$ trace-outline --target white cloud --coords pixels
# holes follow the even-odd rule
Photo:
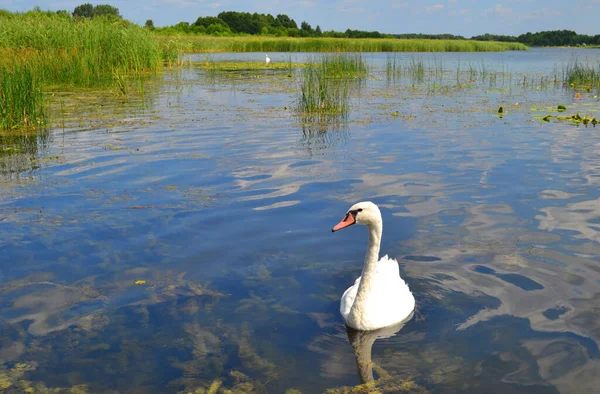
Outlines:
[[[184,7],[195,5],[195,3],[187,0],[162,0],[163,3],[172,4],[180,6],[186,6]]]
[[[435,5],[427,6],[425,9],[427,13],[439,12],[440,11],[446,7],[442,4],[433,4]]]
[[[459,10],[453,10],[448,13],[452,16],[458,16],[467,14],[471,12],[471,10],[469,9],[461,9]]]
[[[342,1],[337,2],[336,7],[339,12],[352,12],[361,13],[365,11],[364,7],[360,7],[359,5],[360,1],[358,0],[342,0]]]
[[[542,8],[540,9],[536,9],[525,15],[524,19],[540,19],[558,16],[561,16],[565,14],[563,11],[557,10],[553,10],[546,8]]]
[[[293,4],[295,5],[303,7],[312,7],[316,6],[317,3],[314,1],[298,1]]]
[[[504,7],[502,4],[496,4],[494,8],[489,8],[484,11],[484,14],[491,14],[495,13],[498,14],[511,14],[513,9]]]

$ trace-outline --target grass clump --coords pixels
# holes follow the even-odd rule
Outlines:
[[[568,64],[567,64],[563,72],[564,75],[563,80],[567,82],[571,87],[588,88],[593,88],[600,89],[600,62],[595,63],[585,63],[576,59]]]
[[[339,53],[321,57],[318,65],[328,77],[344,78],[351,77],[364,77],[368,70],[367,65],[361,54],[355,54]]]
[[[22,51],[9,51],[0,49],[0,129],[6,130],[21,127],[36,127],[45,124],[47,119],[46,109],[44,105],[44,96],[42,90],[42,82],[34,67]]]
[[[123,20],[99,17],[91,19],[73,19],[67,14],[35,11],[15,14],[5,11],[0,13],[0,82],[2,86],[0,118],[0,127],[5,129],[43,124],[47,117],[44,109],[43,90],[49,87],[63,86],[80,87],[113,86],[115,77],[133,73],[139,75],[146,72],[154,72],[162,68],[164,58],[174,55],[163,52],[151,33],[140,27]]]
[[[351,89],[367,74],[367,65],[360,54],[341,54],[326,55],[322,56],[315,61],[309,61],[302,72],[299,97],[297,109],[304,120],[312,120],[325,121],[335,118],[345,118],[349,114]]]
[[[231,37],[199,36],[187,35],[180,38],[189,44],[191,51],[196,53],[207,52],[485,52],[515,50],[526,50],[527,46],[520,43],[485,41],[463,40],[404,39],[361,39],[339,38],[305,38],[250,36]],[[172,36],[157,35],[157,39],[162,42],[166,42],[172,39]]]

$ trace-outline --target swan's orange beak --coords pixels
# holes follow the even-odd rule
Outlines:
[[[356,223],[353,215],[349,213],[347,213],[345,217],[336,225],[332,228],[332,232],[334,232],[352,225]]]

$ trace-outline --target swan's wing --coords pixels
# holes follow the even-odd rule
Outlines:
[[[357,291],[360,283],[361,277],[358,277],[355,281],[354,285],[350,287],[343,293],[340,304],[340,312],[345,319],[348,315],[356,297]]]
[[[386,254],[378,261],[377,273],[375,278],[373,288],[377,289],[372,295],[370,307],[373,313],[372,322],[381,321],[382,326],[386,321],[397,322],[403,319],[411,313],[415,306],[415,299],[407,284],[401,277],[399,271],[399,266],[397,260],[391,259]]]
[[[384,278],[396,278],[400,276],[399,270],[399,266],[397,260],[389,258],[387,254],[381,258],[377,263],[376,276]]]

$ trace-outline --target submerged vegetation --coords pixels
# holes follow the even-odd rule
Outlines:
[[[173,53],[163,52],[150,32],[123,20],[103,17],[74,19],[67,14],[34,11],[21,14],[0,13],[0,82],[2,89],[0,96],[0,128],[7,129],[43,125],[48,117],[44,104],[44,91],[57,85],[75,87],[111,86],[116,82],[122,81],[125,75],[155,72],[161,68],[165,57],[172,57]]]

